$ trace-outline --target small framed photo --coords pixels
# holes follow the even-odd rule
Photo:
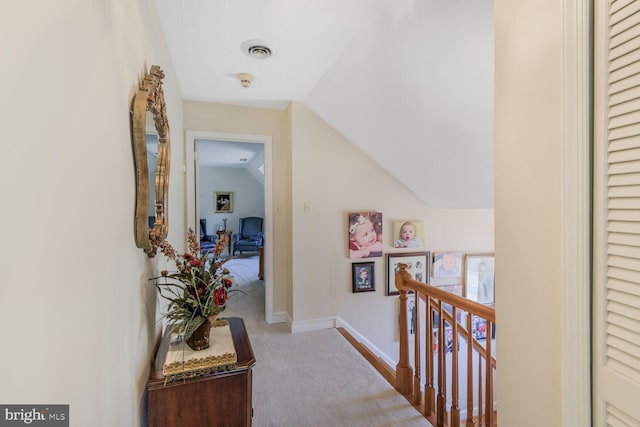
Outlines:
[[[352,287],[353,293],[362,292],[375,291],[374,267],[375,263],[373,262],[361,262],[359,263],[352,263]]]
[[[382,256],[382,212],[361,211],[359,212],[349,212],[348,217],[348,234],[349,258],[353,259],[379,257]]]
[[[215,213],[229,213],[233,212],[233,192],[214,192],[214,201]]]
[[[453,330],[451,326],[445,326],[443,335],[445,348],[445,353],[453,353]],[[439,329],[434,327],[433,334],[433,343],[434,348],[433,350],[435,354],[438,350]],[[460,350],[460,343],[458,340],[457,350]]]
[[[429,283],[434,286],[461,285],[463,284],[463,276],[462,272],[463,266],[463,254],[460,252],[433,252],[431,262],[431,275]]]
[[[474,339],[479,340],[486,340],[487,334],[487,323],[486,319],[484,319],[478,316],[473,315],[472,320],[472,335]],[[491,332],[491,340],[495,339],[495,323],[492,323]]]
[[[413,279],[421,282],[426,283],[429,276],[430,263],[429,262],[429,252],[413,252],[409,253],[391,253],[387,254],[387,271],[386,296],[399,295],[399,292],[395,285],[395,274],[399,269],[399,264],[406,264],[407,266],[406,270],[410,273]]]
[[[394,248],[424,248],[424,223],[421,221],[410,221],[402,221],[394,222]]]
[[[447,354],[453,351],[453,328],[452,321],[449,321],[444,315],[444,341],[446,346],[445,348]],[[438,343],[438,333],[440,326],[438,313],[434,311],[432,315],[433,317],[433,327],[434,343]],[[464,327],[468,314],[462,310],[457,310],[455,320],[460,326]],[[449,314],[453,314],[453,307],[449,304],[443,304],[443,310],[447,311]],[[458,340],[457,350],[460,350],[460,344]],[[433,351],[437,351],[436,347]]]
[[[495,260],[493,252],[485,254],[467,254],[465,257],[464,268],[465,290],[467,298],[480,303],[487,304],[493,304],[495,300],[494,284],[495,278]]]

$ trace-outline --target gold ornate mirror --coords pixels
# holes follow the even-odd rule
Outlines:
[[[135,239],[137,247],[141,248],[151,257],[155,256],[159,242],[167,237],[168,229],[168,191],[170,164],[170,142],[168,122],[162,84],[164,74],[158,66],[153,65],[145,76],[133,100],[132,117],[132,135],[134,154],[136,187],[135,226]],[[152,161],[155,165],[155,173],[150,174],[147,145],[147,117],[154,125],[157,136],[157,160]],[[150,192],[150,188],[154,189],[153,196]]]

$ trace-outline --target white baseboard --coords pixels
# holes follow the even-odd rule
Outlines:
[[[268,322],[270,324],[283,323],[287,322],[288,318],[287,313],[283,311],[281,312],[276,312],[272,313]]]
[[[395,369],[397,362],[389,357],[371,342],[358,332],[340,317],[338,316],[336,319],[336,327],[342,327],[346,329],[355,339],[363,344],[373,353],[380,358],[393,369]]]
[[[288,312],[286,314],[286,322],[290,332],[291,330],[292,332],[292,324],[293,322]]]
[[[290,322],[290,329],[292,333],[304,332],[323,329],[336,328],[336,317],[328,317],[330,318],[310,319],[311,320],[293,321],[289,320]]]

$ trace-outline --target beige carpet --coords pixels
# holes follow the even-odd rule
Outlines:
[[[223,316],[236,316],[244,319],[257,361],[253,371],[253,404],[254,410],[253,427],[320,427],[343,426],[348,427],[431,426],[335,329],[331,329],[291,334],[285,324],[267,325],[264,321],[264,286],[262,281],[257,280],[257,257],[255,257],[255,277],[251,271],[252,267],[251,257],[230,261],[226,265],[234,275],[242,291],[231,296]],[[249,278],[246,282],[237,279],[245,276]]]

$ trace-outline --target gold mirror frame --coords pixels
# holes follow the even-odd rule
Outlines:
[[[132,134],[134,152],[136,187],[135,224],[135,239],[137,247],[142,248],[149,257],[155,256],[159,242],[166,238],[168,231],[168,191],[170,164],[170,145],[169,128],[162,84],[164,74],[158,65],[152,65],[148,74],[146,74],[133,100],[132,117]],[[155,220],[152,228],[149,222],[149,204],[150,180],[147,156],[146,131],[146,119],[147,112],[151,113],[158,136],[158,156],[155,177]]]

